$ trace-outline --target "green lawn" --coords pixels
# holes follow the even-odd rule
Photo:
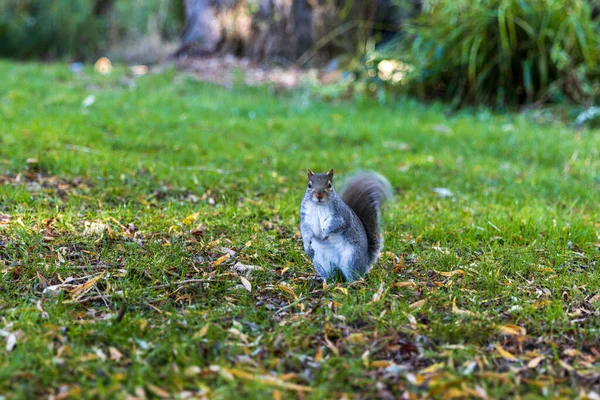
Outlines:
[[[105,78],[87,69],[78,77],[64,65],[18,64],[4,61],[0,65],[0,397],[30,398],[54,395],[76,398],[168,397],[225,398],[394,398],[406,393],[413,397],[570,397],[600,390],[600,133],[549,122],[536,122],[531,114],[496,115],[474,109],[450,115],[448,108],[405,100],[388,106],[364,101],[322,103],[305,90],[277,94],[267,88],[222,88],[197,81],[174,70],[132,79],[124,67]],[[384,213],[385,241],[384,255],[363,282],[320,282],[303,251],[299,234],[299,205],[305,189],[307,166],[318,172],[335,167],[339,179],[358,169],[374,169],[388,177],[398,193]],[[447,188],[454,196],[443,197],[433,189]]]

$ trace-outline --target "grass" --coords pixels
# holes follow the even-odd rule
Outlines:
[[[153,397],[342,398],[447,397],[572,397],[600,389],[600,236],[600,136],[597,131],[577,130],[551,121],[535,122],[531,114],[496,115],[474,109],[450,115],[444,106],[402,101],[390,106],[363,101],[322,104],[303,91],[276,93],[269,88],[217,87],[172,70],[133,79],[123,67],[104,77],[88,69],[76,76],[64,65],[19,64],[0,61],[0,287],[0,333],[6,342],[0,349],[0,396],[22,398],[49,396],[94,398]],[[318,172],[334,167],[341,178],[358,169],[374,169],[389,177],[398,194],[384,213],[386,242],[383,256],[363,282],[319,282],[298,238],[299,206],[305,188],[307,166]],[[434,188],[448,188],[454,196],[441,197]],[[93,105],[81,105],[87,96],[94,96]]]

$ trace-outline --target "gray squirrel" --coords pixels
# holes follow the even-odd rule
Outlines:
[[[333,169],[326,173],[314,173],[308,168],[308,185],[300,208],[300,226],[304,249],[312,261],[319,275],[326,280],[330,279],[337,269],[341,272],[347,281],[353,281],[362,277],[368,272],[379,256],[383,242],[380,226],[381,205],[392,196],[391,186],[383,176],[373,172],[358,172],[348,179],[340,196],[333,187]]]

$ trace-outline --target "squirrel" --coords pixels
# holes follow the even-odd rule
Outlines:
[[[333,169],[326,173],[314,173],[308,168],[308,183],[300,209],[300,228],[305,252],[313,262],[316,270],[323,279],[329,280],[338,269],[348,281],[354,281],[364,276],[379,257],[383,242],[380,226],[381,205],[392,196],[391,184],[382,176],[373,172],[359,172],[350,177],[340,195],[333,187]]]

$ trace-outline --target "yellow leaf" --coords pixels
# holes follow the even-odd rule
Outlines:
[[[240,279],[244,287],[250,292],[252,291],[252,287],[250,282],[245,277],[241,276],[240,275]]]
[[[420,370],[420,374],[428,374],[437,372],[441,370],[445,367],[445,363],[443,362],[439,362],[441,363],[437,363],[433,364],[426,368],[421,371]]]
[[[274,287],[293,296],[293,297],[296,301],[298,298],[294,291],[289,286],[280,284],[278,284]]]
[[[350,342],[358,344],[363,343],[364,343],[365,339],[363,334],[361,333],[353,333],[349,335],[347,339]]]
[[[211,324],[206,324],[196,333],[193,335],[193,339],[199,339],[205,336],[208,332],[210,325]]]
[[[189,215],[182,220],[182,223],[187,225],[191,224],[196,221],[196,220],[200,213],[198,212]]]
[[[319,346],[316,353],[314,358],[315,362],[321,362],[323,358],[323,353],[322,348],[323,347]]]
[[[225,254],[214,261],[212,265],[215,266],[217,266],[221,264],[227,260],[230,257],[229,254]]]
[[[101,274],[74,288],[71,292],[74,296],[77,296],[83,293],[89,289],[95,284],[105,275],[106,271],[105,269]]]
[[[370,364],[371,368],[385,368],[391,365],[392,364],[390,361],[384,360],[375,360],[377,361],[372,361]]]
[[[507,324],[499,326],[499,330],[503,333],[505,334],[518,336],[522,336],[526,335],[526,329],[522,327],[516,325],[510,324]]]
[[[452,305],[452,309],[453,313],[461,315],[475,315],[474,313],[468,310],[464,310],[460,309],[456,306],[456,298],[453,298]]]
[[[512,354],[504,349],[502,347],[500,344],[496,344],[494,345],[499,354],[504,358],[508,360],[517,360],[517,357]]]
[[[465,273],[465,271],[461,269],[456,269],[458,270],[450,271],[434,271],[441,275],[447,277],[451,277],[455,275],[464,275]]]
[[[364,364],[365,368],[368,368],[369,366],[369,358],[370,352],[371,351],[367,350],[362,354],[361,358],[363,362],[363,366]]]
[[[531,307],[535,309],[539,309],[544,307],[552,303],[550,300],[546,299],[541,299],[531,304]]]
[[[274,389],[273,392],[273,400],[282,400],[282,395],[280,391],[276,389]]]
[[[539,356],[532,359],[528,362],[527,367],[531,369],[535,369],[540,363],[544,358],[544,356]]]
[[[333,289],[336,290],[337,290],[341,292],[346,295],[348,295],[348,289],[343,287],[337,286]]]
[[[425,300],[423,299],[418,301],[417,301],[409,305],[409,308],[412,309],[420,308],[421,307],[425,304]]]

